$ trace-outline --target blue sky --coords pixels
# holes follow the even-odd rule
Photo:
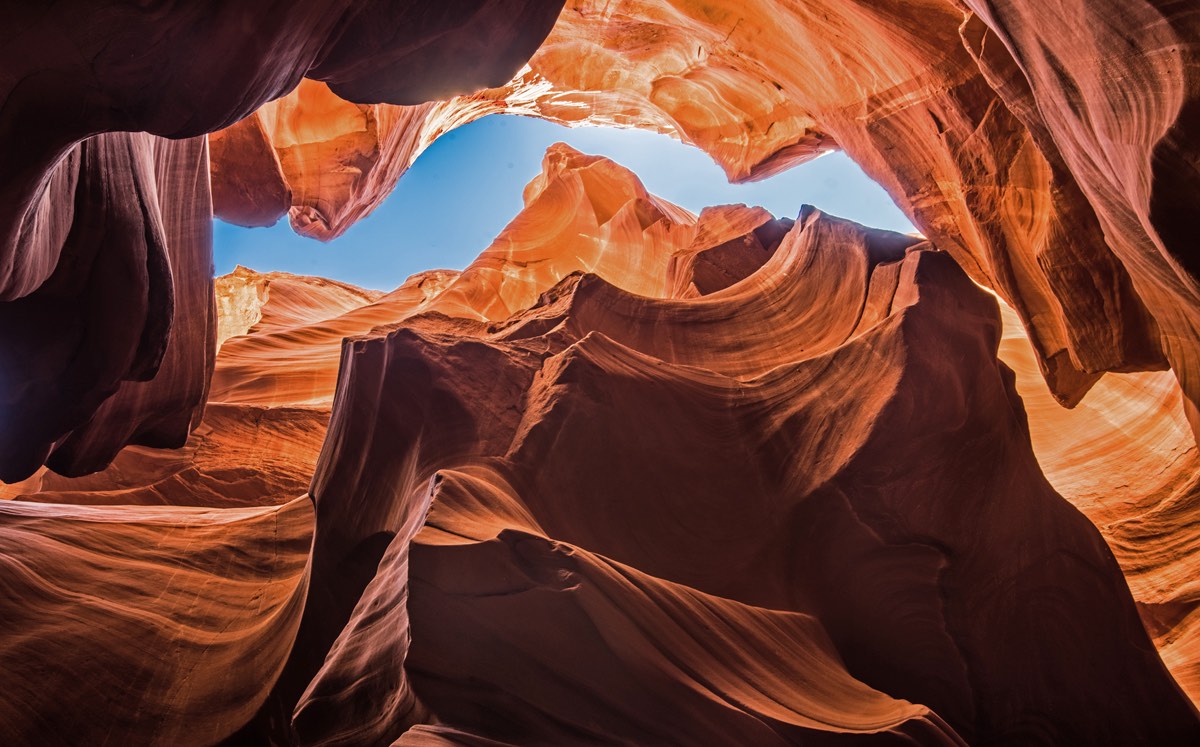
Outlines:
[[[216,221],[214,250],[216,274],[226,274],[239,264],[264,272],[276,270],[326,277],[384,291],[399,286],[410,274],[433,268],[460,269],[473,260],[520,210],[523,186],[539,172],[543,153],[551,143],[562,141],[583,152],[607,156],[635,172],[651,192],[697,213],[705,206],[732,203],[760,204],[778,217],[795,217],[803,203],[813,204],[830,213],[878,227],[907,232],[915,230],[883,190],[842,153],[833,153],[761,182],[733,186],[705,153],[662,135],[640,131],[599,128],[569,128],[525,117],[493,115],[447,133],[423,153],[380,207],[329,244],[295,235],[284,218],[273,227],[247,229]]]

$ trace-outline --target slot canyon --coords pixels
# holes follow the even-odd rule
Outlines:
[[[341,745],[497,747],[568,745],[1200,745],[1200,202],[1200,6],[1192,0],[168,0],[0,0],[0,609],[0,745]],[[547,149],[516,214],[464,269],[446,270],[435,252],[400,286],[383,292],[331,278],[246,266],[214,276],[214,219],[249,228],[282,223],[336,255],[342,235],[374,212],[437,138],[493,115],[662,133],[706,154],[732,183],[758,182],[839,151],[884,189],[918,232],[884,231],[799,201],[787,215],[740,203],[690,210],[656,194],[626,165],[558,142]]]

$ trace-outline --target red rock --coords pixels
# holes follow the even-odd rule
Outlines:
[[[60,473],[78,474],[102,468],[128,442],[180,447],[203,407],[212,365],[211,230],[208,214],[207,150],[204,139],[166,141],[145,135],[113,134],[88,139],[60,162],[54,188],[42,196],[48,211],[61,202],[76,205],[52,272],[36,290],[0,306],[0,342],[6,351],[5,386],[0,402],[0,479],[11,481],[28,476],[47,458]],[[174,325],[175,316],[188,319],[186,325]]]
[[[260,1],[218,5],[8,4],[0,66],[0,479],[0,573],[0,741],[7,743],[336,744],[808,743],[1189,744],[1199,741],[1200,613],[1195,605],[1200,291],[1189,223],[1200,193],[1200,15],[1167,0],[747,3],[571,2],[503,0],[434,4],[305,0],[287,6]],[[663,131],[706,150],[735,181],[759,178],[839,147],[885,187],[928,239],[874,231],[805,207],[795,222],[739,205],[692,214],[649,194],[635,176],[608,160],[553,146],[518,215],[467,270],[424,272],[388,295],[314,278],[245,271],[212,283],[210,213],[261,226],[288,214],[298,232],[329,240],[374,208],[420,151],[446,130],[495,111]],[[1011,303],[1003,339],[997,302],[972,279]]]
[[[636,126],[672,134],[707,151],[735,181],[760,178],[840,146],[889,191],[927,237],[952,254],[976,281],[993,288],[1018,311],[1050,389],[1065,406],[1074,406],[1105,371],[1159,370],[1171,364],[1192,404],[1197,398],[1190,371],[1198,334],[1191,319],[1200,315],[1195,275],[1179,242],[1178,216],[1188,214],[1197,159],[1187,111],[1196,94],[1197,28],[1189,15],[1164,2],[1092,4],[1063,0],[1048,17],[1070,18],[1071,36],[1031,20],[1038,7],[1014,2],[973,6],[977,16],[942,1],[909,4],[902,10],[861,2],[846,3],[667,6],[654,0],[628,0],[618,3],[573,2],[523,71],[502,88],[390,113],[387,105],[370,109],[371,127],[342,127],[339,143],[364,134],[365,140],[325,159],[328,167],[350,160],[370,165],[370,178],[356,178],[351,189],[313,184],[314,163],[308,159],[303,174],[286,177],[309,195],[291,208],[296,230],[326,239],[341,233],[354,217],[374,208],[421,149],[446,129],[500,110],[562,122]],[[278,104],[295,121],[351,121],[366,108],[328,100],[306,109],[301,90]],[[1106,170],[1113,129],[1123,117],[1146,127],[1116,170]],[[1059,81],[1050,61],[1026,72],[1019,44],[1070,60],[1071,74],[1086,78],[1082,87]],[[1151,160],[1160,175],[1154,215],[1143,197],[1121,198],[1122,185],[1149,183]],[[1107,85],[1082,69],[1119,71],[1146,100],[1144,113],[1128,89]],[[1094,98],[1099,130],[1063,102]],[[1173,248],[1155,249],[1159,226],[1170,226]],[[1104,48],[1108,63],[1091,67],[1092,48]],[[1129,38],[1103,40],[1125,28],[1133,29]],[[285,135],[275,150],[292,149]],[[1044,122],[1042,111],[1064,111]]]
[[[562,4],[553,0],[464,0],[451,6],[336,0],[306,0],[286,7],[267,1],[210,6],[173,5],[152,11],[115,2],[69,2],[47,9],[18,3],[6,9],[6,42],[0,50],[0,101],[6,114],[0,124],[0,318],[0,342],[11,356],[0,414],[0,480],[22,480],[51,456],[57,470],[71,475],[102,468],[126,442],[181,446],[202,407],[212,365],[208,218],[211,212],[205,143],[162,141],[159,137],[187,139],[234,124],[263,104],[293,89],[305,75],[326,81],[344,97],[404,104],[499,84],[511,76],[545,36]],[[238,177],[227,170],[238,189],[219,181],[218,201],[225,206],[253,194],[242,213],[262,219],[284,195],[256,194],[265,184],[286,191],[278,180]],[[226,138],[221,155],[264,154],[252,136]]]
[[[0,635],[0,670],[7,696],[0,702],[0,739],[9,744],[101,743],[105,740],[188,745],[214,744],[229,735],[253,715],[290,650],[307,581],[306,558],[312,527],[310,502],[300,497],[283,506],[221,510],[176,507],[100,507],[0,501],[0,586],[5,626]]]
[[[536,301],[538,296],[573,271],[592,270],[614,278],[630,291],[652,296],[669,295],[667,268],[675,251],[685,249],[693,239],[695,218],[687,211],[649,194],[634,174],[607,159],[584,155],[560,143],[547,151],[542,173],[525,188],[525,208],[463,273],[439,271],[419,274],[391,293],[337,304],[345,313],[330,313],[330,303],[314,302],[315,315],[253,328],[260,334],[225,341],[214,379],[212,398],[216,401],[327,406],[333,400],[341,341],[422,312],[436,311],[458,317],[499,321]],[[302,278],[296,293],[312,302],[326,281]],[[256,281],[266,288],[277,288],[286,277],[275,273]],[[254,307],[256,302],[248,297],[240,307]]]
[[[499,325],[468,325],[429,314],[349,343],[344,351],[338,404],[312,490],[319,512],[308,613],[282,692],[316,674],[296,713],[302,739],[388,741],[432,711],[433,719],[482,738],[515,743],[588,739],[641,742],[663,740],[665,727],[682,742],[772,724],[762,739],[792,742],[811,729],[845,736],[855,728],[827,714],[865,714],[873,689],[927,708],[876,700],[891,715],[870,729],[915,730],[921,744],[986,739],[1060,743],[1173,739],[1197,730],[1196,712],[1153,654],[1117,564],[1094,527],[1046,484],[1031,449],[1012,375],[995,357],[1000,327],[996,306],[943,254],[807,210],[768,263],[752,278],[699,300],[655,301],[628,294],[592,276],[568,278],[532,308]],[[777,625],[768,609],[812,616],[829,639],[849,682],[841,697],[804,688],[805,702],[789,700],[793,689],[744,664],[727,680],[720,662],[759,660],[740,625]],[[821,634],[792,632],[800,642],[775,654],[780,668],[790,656],[819,656]],[[361,597],[346,588],[368,558],[380,558],[378,574]],[[562,688],[563,672],[593,672],[595,689]],[[766,694],[777,709],[769,715],[737,691]],[[794,317],[809,298],[825,300],[808,323]],[[713,693],[710,700],[671,700],[672,689]],[[394,703],[364,721],[364,703]],[[688,629],[709,603],[714,622]],[[869,391],[847,371],[872,371]],[[691,638],[705,655],[674,649]],[[667,608],[674,622],[651,622]],[[425,528],[407,542],[428,509]]]
[[[1016,383],[1028,413],[1033,446],[1049,482],[1097,525],[1123,570],[1147,628],[1170,671],[1195,703],[1200,699],[1200,614],[1193,591],[1200,563],[1194,517],[1200,508],[1200,462],[1177,382],[1169,372],[1107,375],[1078,407],[1068,411],[1058,406],[1042,387],[1028,347],[1011,310],[1005,309],[1005,334],[999,354],[1016,372]]]
[[[999,92],[1032,131],[1043,131],[1053,139],[1064,166],[1094,209],[1108,245],[1129,273],[1133,286],[1160,328],[1163,348],[1184,392],[1186,412],[1195,432],[1200,433],[1200,357],[1200,274],[1186,217],[1194,211],[1200,188],[1200,18],[1186,6],[1160,0],[1129,2],[1057,0],[1035,10],[1057,20],[1052,25],[1039,22],[1032,6],[1011,2],[966,2],[987,28],[979,43],[1001,46],[1009,53],[1017,84]]]

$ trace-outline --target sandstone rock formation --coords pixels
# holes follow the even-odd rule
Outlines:
[[[1178,226],[1200,179],[1191,112],[1197,99],[1199,21],[1166,2],[1056,3],[1040,25],[1025,6],[927,0],[898,7],[868,3],[661,4],[656,0],[572,1],[524,69],[503,86],[429,103],[419,99],[501,81],[548,32],[557,5],[518,0],[465,2],[475,13],[441,15],[410,5],[394,10],[386,0],[353,5],[324,0],[282,16],[263,3],[236,10],[174,10],[168,18],[194,30],[188,35],[124,6],[40,15],[21,6],[9,16],[18,44],[9,44],[0,92],[21,115],[5,125],[6,161],[6,299],[22,298],[41,286],[55,266],[71,220],[48,215],[70,187],[61,159],[74,142],[98,130],[139,129],[176,137],[226,126],[291,88],[295,91],[212,138],[214,203],[219,215],[250,224],[270,223],[289,211],[298,230],[324,239],[335,236],[379,203],[418,152],[445,130],[498,110],[565,122],[646,127],[676,135],[708,151],[734,179],[758,178],[840,146],[888,189],[924,233],[957,259],[975,280],[996,290],[1019,313],[1050,389],[1067,406],[1076,403],[1104,372],[1172,368],[1182,384],[1188,413],[1195,411],[1198,285]],[[201,46],[248,51],[204,72],[223,82],[219,92],[161,57]],[[35,449],[10,458],[9,479],[26,474],[46,450],[43,436],[16,412],[9,418]],[[139,37],[161,41],[127,66],[106,55],[97,29],[122,42]],[[88,382],[87,400],[104,401],[119,381],[147,375],[135,366]],[[58,458],[61,469],[78,473],[103,463],[120,441],[112,446]],[[56,439],[96,409],[87,403],[75,414],[46,412]],[[182,441],[183,404],[172,427],[157,426],[156,443]],[[111,104],[78,113],[60,102],[90,97]],[[485,27],[496,42],[462,56]],[[1111,71],[1125,86],[1109,86],[1085,69]],[[35,41],[51,32],[78,55]],[[54,86],[35,83],[45,70],[57,71]],[[96,60],[84,75],[72,64]],[[393,37],[374,30],[404,27]],[[201,99],[180,94],[205,89]]]
[[[14,295],[0,307],[0,343],[4,350],[4,386],[0,400],[0,480],[23,478],[45,461],[64,474],[81,474],[104,467],[127,442],[181,447],[203,407],[212,367],[213,312],[211,266],[211,226],[208,207],[207,149],[203,137],[173,142],[143,135],[114,134],[95,137],[78,146],[58,163],[26,228],[24,266],[13,265]],[[41,279],[32,289],[22,291],[20,270],[35,264]]]
[[[1200,702],[1200,609],[1195,589],[1200,553],[1194,528],[1200,504],[1200,460],[1174,378],[1166,372],[1112,375],[1104,378],[1077,409],[1065,410],[1050,398],[1040,381],[1027,344],[1011,309],[1005,309],[1005,335],[999,356],[1016,371],[1016,383],[1028,414],[1034,450],[1049,482],[1097,525],[1124,571],[1147,628],[1176,679],[1195,702]]]
[[[204,4],[172,3],[151,9],[137,4],[75,0],[49,8],[22,2],[5,2],[6,41],[0,54],[0,303],[0,343],[6,354],[0,409],[0,480],[22,480],[48,459],[62,473],[79,474],[102,468],[125,443],[182,446],[204,402],[212,361],[210,204],[207,148],[201,135],[238,122],[261,105],[295,88],[303,76],[323,80],[344,98],[407,104],[504,83],[543,40],[562,4],[553,0],[466,0],[449,5],[333,0]]]
[[[288,655],[303,600],[312,508],[304,497],[281,506],[215,511],[191,507],[71,506],[42,503],[0,502],[0,565],[5,628],[0,637],[0,652],[6,696],[0,704],[0,736],[6,744],[154,743],[163,744],[214,744],[252,716]]]
[[[842,148],[888,191],[924,234],[953,255],[975,280],[995,290],[1018,311],[1048,385],[1062,403],[1073,406],[1105,371],[1158,370],[1170,364],[1184,388],[1190,413],[1200,398],[1196,359],[1200,290],[1179,221],[1195,207],[1200,183],[1200,155],[1192,112],[1200,98],[1200,20],[1165,1],[1056,2],[1039,22],[1033,4],[931,1],[900,4],[865,2],[662,3],[657,0],[574,0],[524,70],[504,87],[421,107],[355,106],[309,84],[218,138],[255,141],[230,160],[255,180],[274,174],[262,192],[282,195],[258,220],[272,221],[289,208],[297,231],[329,239],[377,204],[422,147],[448,128],[500,110],[566,123],[635,126],[670,133],[707,151],[734,180],[762,178],[833,148]],[[316,182],[317,158],[344,177]],[[243,200],[217,211],[238,221]]]
[[[261,333],[225,342],[213,382],[213,401],[327,405],[333,401],[341,340],[419,313],[436,311],[463,318],[499,321],[535,302],[538,296],[574,270],[601,273],[632,292],[661,297],[668,294],[668,266],[674,253],[687,248],[697,232],[695,215],[650,195],[634,174],[609,160],[585,155],[559,143],[547,152],[541,175],[528,185],[524,195],[525,208],[482,254],[462,272],[436,271],[415,276],[396,290],[362,303],[348,303],[344,315],[329,314],[329,303],[316,305],[327,314],[276,326],[262,322],[256,329]],[[771,218],[766,212],[737,206],[730,215],[750,214],[760,222]],[[722,220],[712,220],[712,231],[748,231],[753,225],[727,227]],[[267,277],[253,282],[275,290],[283,279]],[[305,280],[299,294],[308,302],[313,299],[312,283]]]
[[[184,449],[132,447],[121,452],[106,470],[68,479],[44,468],[25,481],[3,486],[0,514],[0,668],[6,696],[0,704],[0,742],[7,744],[97,744],[105,742],[186,745],[216,744],[254,717],[290,654],[304,602],[313,530],[313,507],[306,495],[329,417],[329,409],[210,403]],[[232,299],[245,300],[248,294],[231,292],[230,277],[218,282],[222,326],[237,322]],[[286,292],[265,299],[257,309],[265,320],[285,318],[290,311]],[[316,290],[332,284],[309,278]]]
[[[1200,720],[1152,648],[1147,626],[1187,685],[1196,668],[1184,564],[1172,543],[1129,529],[1127,501],[1096,493],[1095,458],[1053,436],[1064,418],[1107,418],[1178,389],[1166,373],[1102,383],[1092,404],[1066,412],[1046,392],[1017,326],[1002,344],[998,305],[926,240],[859,227],[806,207],[795,223],[743,205],[706,209],[699,218],[648,194],[634,175],[611,162],[555,145],[526,193],[526,208],[464,273],[423,273],[388,295],[318,279],[243,270],[217,280],[222,344],[213,401],[187,450],[135,449],[92,477],[34,476],[5,511],[5,556],[30,569],[10,598],[28,599],[53,577],[56,601],[20,613],[39,634],[0,636],[0,653],[15,675],[38,670],[49,687],[22,690],[8,725],[8,741],[67,741],[79,735],[117,733],[157,742],[267,741],[304,744],[757,743],[857,740],[927,744],[1164,742],[1195,737]],[[76,653],[100,646],[118,660],[143,640],[182,652],[149,675],[168,685],[122,709],[63,712],[44,698],[80,672]],[[1127,488],[1168,537],[1186,536],[1170,519],[1194,456],[1184,424],[1150,426],[1181,450],[1173,481]],[[143,571],[120,585],[93,570],[97,554],[130,542],[145,548],[118,562]],[[1123,536],[1135,543],[1114,558],[1098,531],[1045,481],[1034,448],[1057,486],[1091,514],[1117,548]],[[63,605],[96,584],[111,590],[103,613]],[[174,571],[217,532],[223,547],[203,551],[214,565]],[[1032,393],[1033,442],[1015,383]],[[1126,437],[1125,453],[1154,450],[1153,437]],[[338,395],[303,398],[337,375]],[[153,621],[203,614],[180,630]],[[57,625],[61,609],[72,609],[82,627]],[[218,647],[246,670],[195,647]],[[998,348],[1016,365],[1017,379],[997,357]],[[88,665],[117,672],[114,658]]]
[[[1033,455],[1011,373],[997,361],[999,310],[948,258],[919,240],[872,232],[809,210],[758,274],[703,299],[657,301],[627,293],[591,275],[568,277],[527,310],[491,326],[423,315],[345,346],[337,407],[311,492],[318,508],[312,586],[297,651],[330,650],[299,702],[294,723],[302,742],[385,743],[429,718],[480,737],[513,744],[571,742],[788,743],[860,733],[906,735],[920,743],[1088,743],[1178,739],[1198,728],[1193,708],[1152,654],[1115,561],[1094,527],[1046,484]],[[367,551],[381,559],[361,598],[345,590]],[[813,670],[838,669],[836,691],[795,681]],[[592,672],[600,685],[564,691],[563,670]],[[767,670],[752,666],[779,639],[790,641]],[[874,371],[873,394],[865,397],[848,371]],[[1089,687],[1060,689],[1088,661]],[[1098,718],[1094,698],[1123,692]],[[313,669],[295,659],[282,684]],[[363,703],[385,705],[364,719]],[[379,410],[379,391],[395,393]]]
[[[0,742],[7,744],[911,744],[1191,744],[1200,742],[1200,613],[1196,596],[1200,397],[1200,286],[1188,220],[1200,200],[1200,13],[1168,0],[695,2],[510,0],[131,4],[74,1],[50,5],[6,2],[0,77],[0,498]],[[212,280],[211,215],[260,226],[287,215],[298,232],[330,240],[377,205],[420,151],[445,130],[494,112],[664,131],[706,150],[734,180],[757,179],[840,147],[888,190],[925,236],[880,232],[804,207],[794,219],[737,204],[691,213],[649,194],[634,175],[608,160],[553,146],[514,220],[465,271],[429,270],[384,295],[323,279],[244,270]]]

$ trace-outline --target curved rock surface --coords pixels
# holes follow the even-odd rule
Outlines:
[[[0,685],[7,695],[0,706],[0,743],[58,745],[113,742],[125,744],[210,745],[232,736],[256,714],[289,656],[303,609],[314,524],[312,502],[306,495],[329,418],[329,409],[241,404],[209,404],[185,447],[174,449],[138,446],[123,450],[105,470],[69,479],[44,468],[23,482],[2,486],[0,510]],[[369,298],[374,294],[312,278],[309,297],[320,300],[329,314],[345,296]],[[296,318],[296,297],[282,292],[263,298],[254,308],[264,321]],[[222,312],[228,312],[248,295],[231,291],[231,280],[246,281],[244,272],[218,280]],[[234,325],[246,314],[221,314],[220,326]]]
[[[947,257],[915,239],[871,231],[808,210],[759,273],[702,299],[658,301],[630,294],[590,275],[568,277],[531,308],[499,324],[466,323],[429,313],[346,344],[338,405],[312,489],[319,517],[308,611],[282,692],[316,674],[297,706],[295,725],[302,742],[386,742],[428,718],[479,737],[510,743],[605,742],[737,743],[751,733],[763,744],[902,733],[921,743],[1071,743],[1176,740],[1197,732],[1196,712],[1153,653],[1117,564],[1095,528],[1046,484],[1034,457],[1011,373],[994,357],[1001,333],[998,309]],[[841,670],[836,690],[805,687],[800,702],[784,683],[822,666]],[[752,668],[756,636],[791,640],[769,671]],[[381,559],[360,597],[345,588],[366,555]],[[561,687],[568,671],[596,672],[596,690]],[[866,397],[847,371],[873,370],[876,384]],[[1061,689],[1083,666],[1089,685]],[[795,316],[818,298],[825,300],[812,319]],[[365,718],[362,704],[386,704]],[[323,664],[310,653],[330,648]]]
[[[22,608],[24,624],[0,637],[18,679],[40,670],[65,682],[89,666],[122,667],[76,657],[97,647],[132,662],[131,639],[183,653],[152,670],[161,687],[113,684],[134,694],[122,708],[54,710],[41,687],[21,689],[20,714],[57,714],[49,721],[13,718],[8,741],[64,742],[85,733],[162,743],[428,744],[761,743],[1168,743],[1196,738],[1200,719],[1169,671],[1194,692],[1196,652],[1188,550],[1193,448],[1167,372],[1106,379],[1076,411],[1062,410],[1042,385],[1031,349],[1013,324],[1002,341],[998,305],[928,240],[864,228],[806,207],[795,222],[746,206],[719,206],[695,216],[649,194],[627,169],[556,145],[526,192],[526,207],[466,271],[422,273],[388,295],[319,279],[241,269],[216,281],[221,342],[211,404],[185,450],[132,448],[96,475],[68,479],[45,471],[8,490],[6,559],[31,569],[4,599],[29,600],[53,587],[57,606]],[[1125,492],[1104,491],[1122,475],[1096,465],[1111,453],[1124,454]],[[1155,481],[1144,469],[1165,449],[1178,449],[1178,460]],[[70,607],[83,589],[106,588],[107,607]],[[121,618],[204,619],[177,629],[114,621]],[[199,639],[228,653],[237,666],[193,653]],[[109,576],[127,565],[141,570],[118,586]],[[1051,482],[1102,527],[1097,529],[1057,494]],[[1145,419],[1143,406],[1159,400],[1165,417]],[[79,626],[56,623],[68,607]]]
[[[1145,624],[1172,673],[1194,702],[1200,703],[1200,612],[1195,584],[1200,568],[1200,539],[1195,530],[1197,513],[1200,509],[1200,458],[1187,421],[1177,382],[1168,372],[1111,375],[1099,382],[1085,401],[1072,411],[1061,408],[1045,391],[1014,313],[1005,308],[1005,333],[999,356],[1015,370],[1017,386],[1028,413],[1033,446],[1049,482],[1097,525],[1125,573]]]
[[[1190,220],[1200,202],[1200,12],[1174,0],[847,0],[716,2],[509,0],[168,3],[6,2],[0,60],[0,480],[0,664],[0,743],[587,745],[599,743],[1195,744],[1199,740],[1200,618],[1196,590],[1200,408],[1200,284]],[[329,240],[376,206],[419,152],[445,130],[493,112],[662,131],[705,149],[735,181],[759,178],[840,147],[888,190],[928,239],[870,230],[805,207],[794,222],[740,205],[690,213],[650,195],[633,175],[611,162],[555,146],[525,196],[525,209],[467,270],[424,272],[387,295],[317,279],[242,270],[213,288],[210,217],[263,226],[287,214],[298,232]],[[972,279],[1010,303],[1005,333],[996,301]]]
[[[49,7],[19,2],[4,3],[5,43],[0,50],[0,344],[4,351],[0,428],[0,480],[23,480],[45,462],[62,474],[76,475],[101,469],[128,443],[179,447],[199,420],[212,370],[213,333],[209,166],[204,134],[230,125],[296,87],[303,76],[321,80],[346,99],[412,104],[501,84],[520,67],[548,32],[562,4],[553,0],[467,0],[438,6],[388,1],[306,0],[297,4],[263,0],[199,5],[173,2],[148,8],[134,2],[74,0]],[[248,199],[270,203],[269,195],[242,195]]]
[[[64,230],[58,235],[46,224],[33,224],[27,250],[52,252],[45,281],[33,291],[0,306],[0,344],[3,348],[3,391],[0,395],[0,480],[22,479],[46,461],[63,474],[82,474],[104,467],[127,442],[181,447],[203,408],[213,364],[212,266],[206,142],[202,137],[173,142],[139,134],[111,134],[86,140],[60,161],[38,207],[38,217]],[[60,204],[69,207],[64,216],[56,211]]]
[[[1193,111],[1200,98],[1200,21],[1173,2],[1064,0],[1044,9],[1034,4],[926,1],[902,5],[859,2],[664,3],[657,0],[573,0],[525,69],[504,87],[418,107],[356,106],[310,84],[218,137],[254,141],[244,152],[246,178],[269,180],[260,193],[281,195],[270,210],[243,219],[239,200],[217,210],[234,220],[271,222],[288,209],[299,232],[328,240],[378,204],[423,147],[448,128],[500,111],[566,123],[634,126],[672,134],[709,152],[733,180],[760,179],[833,148],[842,148],[888,191],[924,234],[953,255],[976,281],[994,289],[1018,311],[1049,389],[1067,407],[1076,404],[1105,371],[1175,369],[1192,413],[1200,395],[1197,360],[1200,293],[1182,221],[1196,209],[1200,163]]]
[[[964,40],[973,50],[986,77],[1004,80],[994,87],[1013,111],[1042,142],[1052,139],[1055,151],[1092,207],[1111,250],[1128,271],[1133,285],[1160,328],[1162,346],[1183,389],[1185,410],[1195,433],[1200,432],[1200,269],[1189,230],[1184,228],[1200,199],[1200,15],[1188,7],[1164,0],[1106,1],[1056,0],[1035,10],[1017,2],[964,1],[979,16],[964,23]],[[1039,21],[1038,13],[1056,20],[1052,26]]]
[[[536,301],[538,296],[573,271],[593,271],[612,278],[628,290],[655,297],[670,295],[668,268],[674,254],[690,247],[697,234],[696,217],[681,208],[649,194],[635,174],[607,159],[586,155],[558,143],[547,151],[542,173],[525,188],[525,207],[485,251],[462,272],[436,271],[418,274],[394,291],[362,302],[346,298],[344,315],[329,314],[330,304],[316,301],[314,281],[303,279],[295,291],[298,304],[311,304],[326,315],[297,313],[287,320],[264,320],[248,328],[256,334],[224,341],[211,396],[214,401],[328,406],[333,400],[340,348],[345,337],[365,334],[378,325],[396,322],[420,312],[436,311],[468,319],[501,320]],[[750,230],[753,220],[770,220],[765,211],[733,205],[706,222],[714,236]],[[285,276],[263,276],[247,283],[266,288],[275,300]],[[249,296],[235,303],[231,295],[230,315],[255,316],[255,301]],[[753,216],[744,228],[732,219],[742,215]],[[232,285],[241,282],[235,278],[221,281]],[[699,240],[708,245],[710,237],[702,234]]]
[[[0,736],[6,744],[99,744],[107,741],[150,744],[209,745],[229,735],[254,714],[289,653],[304,598],[312,520],[311,502],[299,497],[284,506],[219,510],[172,507],[101,507],[0,501],[0,597],[5,624],[0,636],[0,670],[6,696],[0,703]]]
[[[1028,4],[924,1],[899,8],[871,3],[664,4],[656,0],[574,1],[554,20],[558,4],[518,0],[466,1],[457,16],[377,0],[350,8],[338,0],[313,0],[283,17],[265,2],[237,9],[174,9],[156,17],[114,4],[43,14],[16,8],[0,91],[14,115],[0,142],[23,142],[0,159],[6,179],[5,299],[33,294],[53,273],[73,219],[64,204],[73,187],[72,144],[100,130],[129,129],[176,137],[213,130],[255,113],[212,138],[214,197],[217,213],[248,224],[270,223],[289,211],[298,230],[324,239],[335,236],[380,202],[417,153],[443,131],[499,110],[563,122],[638,126],[671,133],[708,151],[734,179],[760,178],[835,147],[844,149],[889,191],[924,233],[1013,306],[1025,325],[1041,371],[1059,402],[1073,406],[1105,371],[1174,369],[1195,427],[1198,285],[1181,230],[1200,172],[1192,112],[1198,94],[1200,21],[1166,1],[1090,3],[1062,0],[1043,12],[1062,23],[1040,24]],[[38,423],[58,439],[111,395],[114,381],[137,380],[153,368],[153,350],[145,362],[86,381],[79,414],[49,412]],[[247,50],[221,61],[223,89],[213,90],[162,57],[198,45]],[[119,434],[86,437],[55,463],[76,474],[102,466],[122,440]],[[46,451],[43,434],[16,415],[13,430],[28,428],[32,453],[12,455],[7,477],[17,479]],[[188,406],[175,405],[172,425],[148,424],[154,443],[178,442]],[[134,36],[157,41],[124,67],[109,53]],[[532,59],[506,85],[426,103],[450,92],[496,83],[532,52]],[[62,102],[88,98],[109,103],[78,113]],[[1107,86],[1094,70],[1111,71],[1124,86]],[[114,31],[106,48],[98,48],[96,28]],[[168,28],[200,29],[188,39]],[[483,28],[494,42],[475,48]],[[58,45],[37,42],[54,31]],[[188,100],[179,90],[206,92]],[[170,326],[161,310],[154,324]]]

